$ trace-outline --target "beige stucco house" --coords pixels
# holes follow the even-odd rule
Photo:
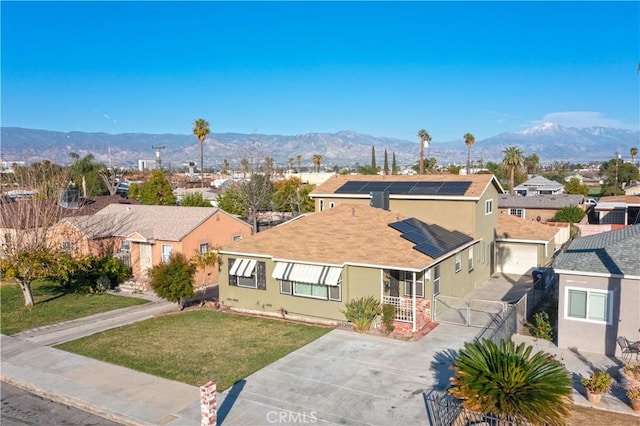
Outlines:
[[[58,242],[59,247],[74,254],[87,254],[122,253],[124,258],[128,258],[135,277],[144,278],[148,269],[155,265],[168,260],[172,253],[179,252],[189,258],[197,253],[202,253],[232,241],[248,237],[251,233],[251,226],[218,208],[143,205],[124,205],[112,204],[90,216],[69,217],[62,220],[53,228],[51,238]],[[218,268],[208,268],[204,279],[210,284],[218,281]]]
[[[558,347],[563,348],[575,348],[582,351],[620,356],[621,352],[616,342],[617,336],[623,336],[632,341],[640,341],[640,225],[634,225],[620,229],[575,239],[565,253],[559,256],[554,263],[555,271],[559,276],[558,337]]]
[[[489,260],[479,253],[481,240],[475,235],[460,232],[365,204],[342,204],[323,211],[304,215],[269,230],[223,246],[220,251],[220,301],[234,310],[307,319],[314,321],[337,323],[346,320],[343,311],[346,302],[361,297],[373,296],[382,302],[396,305],[396,327],[410,331],[416,331],[431,321],[431,302],[433,295],[438,293],[455,296],[464,295],[485,278]]]
[[[285,312],[294,315],[336,322],[345,320],[342,310],[345,302],[358,297],[372,295],[382,301],[396,305],[396,321],[414,331],[431,320],[431,304],[434,295],[461,297],[489,278],[495,267],[495,243],[497,224],[497,198],[502,189],[493,175],[437,175],[418,176],[347,176],[335,175],[313,190],[311,196],[316,204],[316,213],[304,216],[245,240],[224,246],[221,251],[220,297],[222,302],[236,309],[266,313]]]
[[[382,207],[394,212],[423,221],[477,236],[480,241],[479,255],[488,259],[486,271],[484,267],[482,273],[486,280],[495,270],[495,231],[497,227],[497,197],[504,192],[496,178],[490,174],[481,174],[464,176],[449,174],[409,175],[390,175],[336,175],[314,189],[310,194],[316,205],[316,211],[323,211],[346,203],[360,205],[387,204]]]

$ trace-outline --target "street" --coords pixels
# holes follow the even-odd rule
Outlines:
[[[4,426],[42,425],[75,426],[115,426],[119,424],[81,410],[43,398],[1,381],[1,400],[2,404],[0,418],[0,423]]]

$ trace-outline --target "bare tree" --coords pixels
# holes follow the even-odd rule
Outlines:
[[[60,198],[69,185],[69,169],[64,169],[55,164],[46,161],[15,169],[15,184],[17,188],[16,197],[3,196],[0,205],[0,242],[2,246],[0,253],[1,270],[4,276],[15,278],[19,283],[25,299],[25,305],[33,305],[34,301],[31,290],[31,283],[36,279],[56,276],[61,273],[58,255],[59,250],[52,246],[52,240],[48,237],[51,229],[59,221],[63,214]]]

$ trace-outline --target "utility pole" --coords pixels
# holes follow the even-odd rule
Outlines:
[[[615,156],[616,154],[616,171],[615,176],[616,190],[616,194],[619,188],[619,164],[620,154],[616,151]]]
[[[165,148],[164,144],[163,146],[151,146],[153,147],[151,148],[156,150],[157,167],[155,167],[159,170],[161,170],[161,158],[160,154],[161,150],[165,149]]]

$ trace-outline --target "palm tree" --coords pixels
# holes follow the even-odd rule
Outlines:
[[[467,175],[471,174],[470,173],[470,152],[472,147],[475,142],[475,137],[470,133],[466,133],[463,137],[465,141],[465,143],[468,149],[467,162]]]
[[[451,380],[452,386],[448,392],[463,401],[464,408],[486,414],[491,414],[505,420],[535,424],[564,425],[570,412],[570,397],[572,393],[572,379],[570,374],[561,363],[542,351],[532,354],[533,347],[522,343],[517,346],[510,340],[501,340],[498,346],[490,340],[467,342],[454,361],[452,367],[454,374]]]
[[[312,158],[312,161],[316,169],[316,173],[320,171],[320,167],[322,164],[323,160],[322,155],[318,154],[314,154]]]
[[[295,161],[293,157],[290,157],[288,160],[288,165],[290,170],[294,168],[293,167]]]
[[[523,150],[515,146],[511,146],[506,148],[502,151],[504,155],[503,164],[509,171],[509,175],[510,191],[513,195],[514,192],[515,180],[515,173],[516,169],[522,167],[524,163]]]
[[[630,150],[631,160],[632,158],[632,163],[636,164],[635,163],[635,159],[638,153],[638,148],[636,147],[632,147]]]
[[[200,143],[200,158],[201,180],[201,187],[204,188],[204,182],[203,159],[204,155],[203,150],[203,144],[207,137],[210,133],[209,124],[204,118],[199,118],[194,121],[193,127],[193,134],[196,136]]]
[[[426,130],[422,129],[418,132],[418,136],[420,139],[420,149],[419,170],[420,174],[424,174],[425,170],[424,163],[424,159],[425,157],[424,152],[425,144],[427,148],[427,156],[428,154],[429,143],[431,142],[431,138],[429,134]]]
[[[301,171],[300,168],[301,170],[302,155],[298,155],[296,156],[296,160],[298,167],[298,173],[302,172]]]

